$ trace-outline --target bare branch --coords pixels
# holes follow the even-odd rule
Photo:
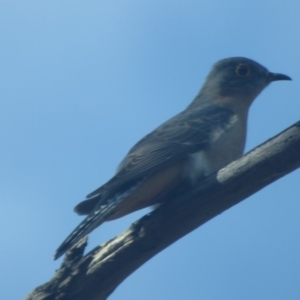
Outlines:
[[[106,299],[122,281],[149,259],[182,237],[214,217],[240,202],[264,187],[294,170],[300,166],[300,121],[288,129],[256,148],[239,159],[203,181],[200,185],[177,196],[171,201],[167,201],[156,210],[137,221],[127,230],[115,238],[82,257],[82,253],[86,244],[86,240],[82,240],[66,256],[61,267],[49,282],[35,289],[26,299],[30,300],[53,299],[67,300],[71,299],[76,300],[99,300]]]

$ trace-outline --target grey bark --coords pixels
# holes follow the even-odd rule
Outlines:
[[[121,282],[144,263],[164,249],[182,237],[224,211],[237,204],[256,192],[299,167],[300,163],[300,121],[248,153],[239,159],[207,178],[198,186],[185,191],[173,199],[169,199],[157,209],[136,222],[127,230],[115,238],[102,245],[97,247],[84,256],[82,255],[86,244],[86,239],[81,241],[66,255],[61,267],[50,281],[38,287],[27,296],[26,300],[83,300],[99,300],[106,299]]]

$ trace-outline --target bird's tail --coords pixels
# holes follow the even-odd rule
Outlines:
[[[111,211],[115,208],[116,204],[117,203],[111,202],[101,206],[97,207],[80,223],[57,249],[54,255],[54,260],[58,259],[61,256],[67,251],[76,243],[82,238],[88,234],[94,229],[100,225],[107,220],[110,215]]]

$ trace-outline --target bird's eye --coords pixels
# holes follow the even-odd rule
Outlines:
[[[241,77],[245,77],[249,75],[250,73],[250,67],[249,69],[248,65],[244,64],[239,64],[236,68],[236,70],[235,71],[237,75]]]

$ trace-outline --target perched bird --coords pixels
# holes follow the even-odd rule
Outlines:
[[[160,203],[161,199],[165,197],[177,188],[180,183],[185,182],[191,185],[195,185],[202,179],[240,157],[243,153],[246,138],[247,120],[248,111],[251,104],[258,95],[269,83],[279,80],[292,80],[287,75],[269,72],[266,68],[254,61],[243,57],[233,57],[218,61],[213,67],[199,93],[188,107],[183,111],[167,121],[139,141],[129,152],[120,164],[115,175],[107,183],[88,195],[86,199],[75,207],[75,213],[87,216],[67,238],[55,252],[54,259],[58,258],[68,250],[78,241],[104,222],[118,218],[140,209]]]

